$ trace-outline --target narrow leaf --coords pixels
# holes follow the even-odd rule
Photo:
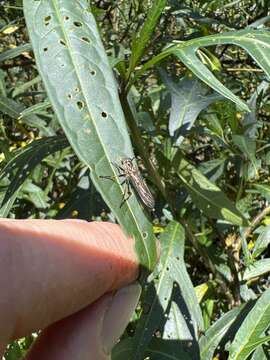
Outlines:
[[[225,97],[236,103],[240,109],[247,111],[249,110],[246,104],[242,101],[222,84],[202,62],[198,58],[195,51],[198,50],[191,47],[187,47],[185,48],[181,48],[175,49],[174,54],[176,56],[200,79],[213,89],[218,92]]]
[[[254,246],[252,256],[255,258],[259,256],[268,246],[270,242],[270,225],[268,225],[262,230],[257,239]]]
[[[157,0],[152,3],[152,6],[148,13],[144,24],[139,32],[134,38],[131,51],[131,55],[128,73],[130,75],[136,66],[143,55],[143,52],[148,42],[149,41],[158,21],[161,14],[168,0]]]
[[[147,350],[146,355],[147,356],[152,360],[199,360],[195,355],[188,352],[182,349],[181,342],[182,341],[171,341],[155,338],[153,338]]]
[[[6,178],[10,178],[10,183],[6,191],[5,196],[2,202],[2,207],[14,195],[27,178],[31,172],[45,157],[65,148],[69,145],[65,137],[55,136],[56,137],[45,138],[34,141],[27,146],[22,149],[4,168],[0,173],[0,181]]]
[[[174,169],[196,205],[209,217],[217,219],[223,219],[228,221],[231,223],[242,226],[248,222],[246,220],[224,193],[193,166],[181,157],[176,155],[173,162]]]
[[[32,50],[32,48],[30,44],[25,44],[18,46],[12,49],[7,50],[1,53],[0,56],[0,63],[6,60],[9,60],[16,57],[20,55],[24,52],[28,52]]]
[[[211,72],[198,58],[196,54],[197,49],[215,45],[233,44],[243,48],[251,55],[254,60],[263,70],[270,79],[270,33],[266,30],[261,30],[245,29],[245,30],[220,33],[214,35],[197,38],[183,42],[175,46],[172,46],[148,61],[134,76],[133,82],[148,69],[165,58],[173,54],[177,56],[194,74],[209,86],[219,93],[237,104],[241,110],[249,111],[248,106],[221,83]]]
[[[7,114],[7,115],[16,120],[20,119],[21,113],[25,110],[25,106],[20,103],[9,98],[8,97],[0,96],[0,112]],[[36,115],[34,114],[26,114],[22,120],[22,121],[29,126],[37,128],[41,130],[43,130],[46,135],[51,135],[46,127],[46,122]]]
[[[49,100],[48,99],[43,102],[39,103],[38,103],[30,107],[23,110],[20,114],[20,118],[26,117],[32,114],[40,113],[44,110],[51,107],[51,104]]]
[[[178,284],[181,292],[181,297],[178,292],[174,301],[177,306],[186,318],[185,320],[191,332],[193,342],[196,343],[196,336],[198,329],[203,330],[203,320],[199,304],[191,281],[186,269],[184,261],[184,250],[185,236],[183,227],[178,222],[172,221],[167,227],[160,237],[161,251],[161,256],[159,264],[153,275],[153,280],[149,283],[147,291],[142,302],[142,307],[147,310],[143,313],[137,326],[135,335],[133,339],[133,345],[134,347],[132,359],[137,360],[144,356],[146,348],[152,337],[155,331],[159,328],[161,321],[165,324],[167,320],[165,313],[170,302],[173,290],[175,290],[175,284]],[[170,318],[170,328],[176,329],[177,324],[173,322],[174,318],[178,323],[179,317]],[[183,333],[176,332],[174,336],[181,336]]]
[[[256,141],[247,137],[247,136],[238,135],[234,135],[233,134],[232,139],[234,143],[242,152],[246,157],[246,158],[250,160],[254,168],[256,174],[258,172],[256,164],[256,155],[255,157],[256,149]]]
[[[91,170],[91,177],[93,182],[127,234],[136,239],[136,249],[141,263],[144,267],[152,269],[156,260],[155,240],[153,234],[151,224],[146,215],[143,207],[134,193],[124,205],[120,208],[124,192],[119,180],[117,171],[113,163],[121,164],[123,158],[133,158],[133,151],[119,100],[116,83],[103,46],[101,42],[97,26],[86,0],[76,0],[76,7],[71,0],[50,0],[46,1],[24,0],[24,11],[28,29],[38,68],[46,89],[49,98],[60,123],[71,145],[79,158],[87,164]],[[115,181],[104,180],[100,176],[114,176]]]
[[[238,307],[223,315],[223,316],[214,323],[200,339],[199,343],[200,349],[201,360],[212,360],[216,349],[226,333],[230,327],[234,322],[241,311],[243,307]]]
[[[229,355],[230,353],[229,360],[245,360],[255,349],[259,345],[267,340],[267,338],[263,338],[264,333],[268,328],[270,324],[270,289],[267,289],[257,301],[255,305],[251,310],[241,325],[231,345]]]
[[[270,271],[270,260],[268,257],[267,259],[263,259],[259,260],[248,266],[248,267],[244,272],[243,276],[243,280],[249,280],[252,278],[260,276]]]

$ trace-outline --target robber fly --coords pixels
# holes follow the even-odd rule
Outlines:
[[[123,185],[124,183],[124,192],[122,201],[120,207],[128,200],[131,195],[130,184],[131,184],[142,201],[149,209],[153,210],[155,203],[154,199],[150,191],[141,175],[139,170],[137,166],[133,164],[133,159],[129,158],[121,159],[121,166],[115,163],[113,163],[118,172],[118,178],[124,178],[124,181],[120,184]],[[107,179],[114,180],[114,177],[108,176],[101,176],[101,178],[105,178]]]

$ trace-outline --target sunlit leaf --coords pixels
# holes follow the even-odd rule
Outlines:
[[[0,63],[6,60],[9,60],[18,56],[25,52],[28,52],[32,50],[32,48],[30,44],[24,44],[11,49],[5,51],[0,54]]]
[[[56,137],[45,138],[38,140],[34,141],[27,146],[20,150],[18,154],[10,161],[7,164],[0,173],[0,181],[3,179],[8,178],[10,179],[10,183],[7,189],[1,206],[4,206],[5,203],[9,201],[24,182],[27,178],[31,172],[41,161],[41,160],[50,155],[65,148],[69,145],[65,137],[56,136]]]
[[[193,125],[201,111],[205,109],[213,102],[224,98],[217,93],[209,94],[207,89],[196,79],[183,78],[177,83],[170,78],[163,70],[161,73],[163,82],[164,82],[171,94],[171,109],[169,121],[169,132],[172,137],[174,137],[175,144],[180,145],[184,138]]]
[[[143,25],[138,34],[135,34],[132,45],[130,62],[128,71],[129,75],[133,71],[143,54],[143,50],[144,50],[153,32],[161,14],[168,0],[155,0],[150,10],[148,11],[146,19]]]
[[[268,225],[262,230],[257,239],[254,246],[252,256],[255,258],[259,256],[268,246],[270,242],[270,225]]]
[[[153,334],[157,330],[161,323],[165,324],[168,318],[165,314],[173,293],[180,291],[182,296],[176,296],[177,300],[175,298],[174,308],[178,307],[175,314],[180,311],[182,321],[186,322],[192,337],[192,341],[195,345],[198,331],[203,329],[203,320],[199,304],[191,281],[186,269],[184,261],[184,250],[185,236],[183,227],[178,222],[172,221],[161,235],[160,239],[161,251],[161,257],[158,267],[151,278],[141,304],[145,310],[142,314],[133,339],[133,346],[134,348],[131,359],[140,359],[144,354],[148,344],[152,338]],[[170,317],[170,323],[166,329],[171,332],[173,328],[176,330],[179,317]],[[180,341],[182,335],[186,338],[187,334],[182,332],[176,332],[173,337],[179,336]],[[168,334],[164,328],[164,334],[165,338]]]
[[[206,332],[199,340],[200,352],[201,360],[212,360],[215,352],[217,350],[218,346],[223,339],[225,335],[229,332],[230,328],[233,327],[234,323],[237,322],[239,316],[243,310],[243,306],[241,306],[229,311],[218,319]]]
[[[189,193],[194,203],[208,216],[217,219],[223,219],[237,225],[241,225],[248,224],[246,220],[224,193],[216,185],[211,182],[193,166],[177,154],[174,159],[174,168],[178,176]]]
[[[145,73],[145,71],[167,57],[173,54],[179,58],[195,75],[209,86],[222,95],[237,104],[241,110],[249,111],[248,106],[220,82],[213,74],[199,59],[196,54],[198,49],[210,46],[226,44],[233,44],[243,48],[251,55],[254,60],[263,70],[270,79],[270,33],[266,30],[261,30],[245,29],[245,30],[226,32],[208,36],[192,39],[170,47],[147,62],[137,73],[133,80]]]
[[[139,200],[133,193],[120,209],[124,191],[119,181],[117,170],[112,163],[120,164],[122,159],[127,157],[132,158],[134,155],[122,110],[120,105],[116,83],[103,46],[101,42],[97,26],[94,18],[90,11],[87,0],[76,0],[76,5],[69,0],[52,0],[46,1],[24,0],[24,12],[30,37],[38,68],[46,89],[49,98],[60,123],[71,145],[79,158],[87,164],[91,170],[91,179],[107,204],[123,227],[125,232],[136,239],[136,248],[141,264],[150,269],[154,266],[156,259],[155,242],[151,225]],[[104,176],[114,176],[115,181],[100,179]]]
[[[269,258],[265,258],[257,261],[247,267],[248,268],[244,271],[243,280],[248,280],[255,277],[260,276],[268,272],[270,272],[270,260]]]
[[[270,289],[267,289],[261,296],[257,301],[255,305],[251,310],[245,319],[242,323],[231,345],[229,355],[229,360],[244,360],[261,344],[269,341],[270,337],[264,337],[264,333],[270,325]]]

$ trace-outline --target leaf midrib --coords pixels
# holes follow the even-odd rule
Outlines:
[[[67,34],[63,25],[61,14],[55,0],[52,0],[52,4],[55,10],[56,16],[58,19],[60,26],[62,32],[66,41],[66,44],[69,51],[68,50],[68,55],[70,56],[77,78],[82,90],[84,90],[79,73],[77,69],[76,62],[73,57],[72,54],[71,47],[68,35]],[[122,194],[124,193],[119,181],[119,179],[115,170],[111,165],[110,161],[108,161],[109,158],[105,147],[101,137],[97,128],[89,106],[88,101],[85,96],[85,91],[82,91],[82,95],[85,101],[87,108],[88,111],[92,119],[92,122],[94,126],[98,139],[106,157],[108,163],[114,175],[116,176],[119,187]],[[147,255],[148,263],[149,267],[151,263],[149,253],[144,241],[141,230],[134,214],[128,201],[127,200],[127,205],[140,235],[142,243],[144,247],[144,248]],[[90,168],[89,164],[88,165]]]

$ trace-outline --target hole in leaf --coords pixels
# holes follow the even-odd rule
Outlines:
[[[42,51],[47,52],[48,51],[48,47],[46,47],[42,49],[44,50]]]
[[[70,99],[72,99],[72,95],[71,94],[67,94],[68,99],[72,100]]]
[[[142,235],[144,239],[146,239],[148,235],[147,232],[143,232]]]
[[[51,16],[49,15],[50,16],[46,16],[44,19],[45,26],[48,26],[51,20]]]
[[[78,21],[74,21],[73,24],[77,27],[81,27],[82,25],[82,23]]]
[[[82,110],[84,106],[84,102],[83,101],[79,101],[78,100],[77,105],[80,111],[81,110]]]
[[[66,46],[66,44],[64,40],[62,39],[60,39],[59,42],[61,45]]]
[[[91,70],[90,73],[93,77],[94,76],[96,75],[96,71],[95,70]]]
[[[78,93],[80,91],[78,87],[77,86],[74,90],[76,90],[74,91]]]
[[[81,39],[86,42],[89,43],[90,43],[90,39],[86,37],[82,37]]]
[[[105,112],[102,112],[101,115],[103,118],[107,118],[108,116],[109,115]]]
[[[65,16],[64,19],[66,21],[70,20],[69,19],[69,16]]]

